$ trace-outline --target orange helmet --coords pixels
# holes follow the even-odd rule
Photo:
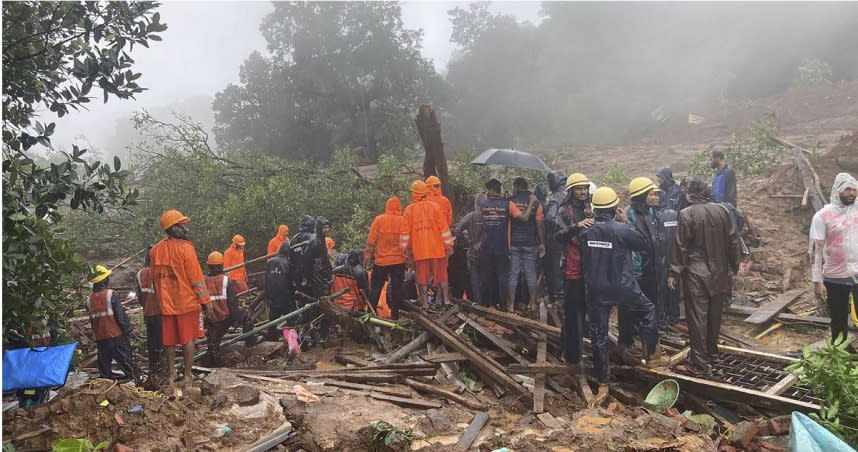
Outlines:
[[[436,188],[440,187],[441,183],[440,179],[437,176],[433,175],[427,178],[425,182],[427,186],[434,188]]]
[[[223,265],[223,258],[224,260],[223,254],[217,251],[214,251],[209,254],[207,259],[206,264],[210,266],[213,265]]]
[[[245,240],[243,236],[239,234],[236,234],[232,239],[232,243],[240,246],[244,246],[246,244]]]
[[[426,183],[421,180],[416,180],[418,181],[414,181],[411,185],[411,192],[417,194],[423,194],[427,193],[428,189]]]
[[[176,224],[184,224],[189,222],[190,218],[184,215],[177,210],[167,210],[162,214],[160,218],[160,222],[161,228],[165,231],[171,227]]]

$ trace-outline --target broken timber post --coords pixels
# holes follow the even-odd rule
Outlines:
[[[506,373],[502,366],[493,359],[482,354],[482,352],[473,345],[468,343],[444,325],[438,323],[419,311],[410,311],[405,314],[413,318],[424,328],[439,338],[446,344],[467,357],[469,362],[493,380],[511,390],[517,395],[528,395],[526,389],[518,383],[510,376]]]
[[[423,176],[428,177],[432,175],[437,175],[442,184],[442,192],[451,202],[455,199],[452,187],[449,181],[447,161],[441,134],[441,127],[436,115],[431,105],[427,104],[422,104],[417,115],[414,120],[418,135],[423,145],[425,153],[423,169]]]
[[[420,392],[428,393],[443,397],[458,404],[470,409],[480,411],[486,410],[488,408],[480,401],[476,401],[463,396],[428,384],[422,383],[412,379],[406,379],[405,384]]]
[[[534,413],[541,414],[544,410],[544,402],[546,373],[535,376],[533,409]],[[537,365],[546,363],[547,345],[546,343],[547,339],[545,333],[537,333],[539,340],[537,347]],[[547,309],[545,303],[541,302],[539,305],[539,318],[540,322],[547,323]]]
[[[383,362],[387,364],[395,363],[404,359],[414,352],[421,348],[433,335],[428,331],[422,333],[410,342],[405,345],[388,356]],[[443,317],[444,320],[459,312],[459,308],[455,306],[445,313]]]
[[[793,157],[803,184],[808,193],[809,198],[815,211],[821,210],[825,204],[825,199],[819,184],[819,178],[812,166],[804,154],[807,152],[800,147],[776,136],[773,136],[769,139],[778,144],[784,146],[793,150]]]

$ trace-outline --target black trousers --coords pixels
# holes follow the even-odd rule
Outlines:
[[[160,373],[162,365],[163,344],[162,329],[162,316],[159,314],[156,315],[143,317],[146,329],[146,344],[148,357],[149,375],[155,375]]]
[[[297,309],[295,299],[290,297],[287,297],[282,299],[271,300],[269,306],[269,321],[277,319],[294,311]],[[278,336],[278,331],[275,324],[268,328],[267,333],[270,340],[281,340]],[[294,319],[289,323],[295,323]]]
[[[831,321],[831,333],[832,341],[835,341],[841,334],[845,339],[848,334],[848,320],[850,315],[849,296],[851,292],[853,298],[852,303],[858,313],[858,285],[848,285],[824,282],[827,292],[827,299]]]
[[[228,319],[215,323],[207,323],[206,327],[206,331],[208,358],[209,363],[213,367],[220,367],[223,361],[223,357],[221,351],[221,341],[223,337],[227,332],[232,321],[228,318]]]
[[[633,345],[634,338],[638,333],[640,329],[638,316],[626,306],[620,305],[618,308],[618,343],[627,346]],[[657,316],[659,309],[656,303],[658,299],[658,289],[657,282],[654,277],[645,277],[639,280],[639,285],[643,294],[653,305]]]
[[[545,257],[543,259],[543,270],[551,301],[556,303],[561,300],[565,301],[564,292],[567,280],[564,279],[562,264],[561,262],[563,258],[562,249],[563,245],[553,242],[548,244]]]
[[[564,354],[566,363],[571,364],[578,364],[581,362],[583,350],[583,338],[585,331],[588,326],[586,322],[586,315],[587,309],[585,284],[583,279],[566,279],[564,290],[564,324],[563,328],[564,344]]]
[[[505,310],[508,291],[508,282],[510,270],[510,261],[509,254],[494,254],[485,252],[480,254],[480,273],[481,285],[480,294],[481,298],[479,301],[482,306],[497,306],[500,310]]]
[[[369,300],[373,308],[377,311],[379,298],[385,282],[389,281],[388,301],[392,319],[399,320],[399,310],[404,299],[403,283],[406,266],[402,263],[388,266],[374,266],[371,277]]]
[[[113,379],[115,378],[111,368],[114,360],[116,361],[120,369],[127,378],[134,378],[132,358],[132,351],[127,333],[114,338],[96,341],[98,365],[99,373],[102,378]]]

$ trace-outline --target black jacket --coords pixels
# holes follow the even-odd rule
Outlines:
[[[294,297],[295,286],[293,278],[296,274],[295,270],[290,263],[290,244],[284,241],[281,245],[276,256],[268,261],[266,271],[266,293],[271,303],[279,306],[289,303]]]
[[[549,194],[544,213],[547,237],[551,238],[556,231],[556,226],[555,221],[559,211],[559,206],[564,203],[568,192],[565,188],[566,177],[561,171],[552,171],[548,176],[550,194]]]

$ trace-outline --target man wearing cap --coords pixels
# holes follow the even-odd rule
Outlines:
[[[533,211],[523,220],[510,222],[510,272],[508,282],[508,295],[507,306],[514,306],[515,297],[520,273],[524,273],[529,295],[529,310],[534,313],[537,309],[536,303],[538,286],[537,271],[537,259],[545,255],[545,236],[543,207],[537,202]],[[510,198],[520,212],[526,210],[534,194],[529,189],[527,180],[522,177],[516,177],[513,182],[514,195]]]
[[[150,255],[156,298],[160,305],[162,316],[162,335],[167,357],[167,365],[169,372],[169,386],[173,386],[176,377],[175,358],[175,347],[181,345],[185,365],[183,385],[192,382],[192,365],[194,350],[193,341],[199,333],[201,309],[209,303],[209,296],[202,271],[193,245],[187,237],[190,219],[176,210],[167,210],[160,218],[161,227],[167,236],[152,248]]]
[[[418,296],[421,307],[426,305],[426,294],[430,278],[441,288],[442,296],[441,306],[444,307],[446,302],[450,300],[447,267],[447,258],[452,254],[454,241],[449,227],[445,222],[442,212],[436,203],[428,199],[428,188],[422,180],[417,180],[411,184],[412,203],[405,210],[403,215],[404,219],[400,245],[408,260],[413,262],[418,290]]]
[[[231,245],[223,252],[223,267],[228,268],[245,263],[244,250],[246,242],[242,235],[237,234],[232,237]],[[240,293],[248,290],[246,266],[242,266],[228,272],[228,277],[235,282],[235,289]]]
[[[840,173],[836,176],[830,195],[830,202],[814,215],[810,229],[811,273],[816,295],[822,300],[827,301],[831,318],[831,341],[846,340],[849,314],[849,298],[851,293],[853,306],[858,313],[858,208],[855,203],[858,192],[858,183],[849,173]]]
[[[646,238],[630,224],[626,223],[627,219],[625,212],[617,207],[618,197],[611,187],[601,187],[594,193],[592,203],[596,222],[592,226],[580,233],[583,272],[589,294],[588,303],[588,316],[595,371],[600,384],[596,402],[607,396],[608,364],[608,326],[611,308],[615,305],[627,307],[640,321],[640,338],[643,345],[643,363],[649,367],[663,366],[667,361],[657,349],[658,334],[653,304],[644,296],[634,275],[631,252],[644,250],[647,245]]]
[[[646,245],[644,249],[633,252],[633,265],[635,277],[644,296],[654,304],[657,320],[663,312],[658,292],[657,265],[659,258],[657,251],[657,244],[661,243],[660,236],[659,220],[654,209],[659,205],[659,190],[649,178],[639,177],[631,181],[629,187],[630,205],[626,210],[629,222],[642,234],[645,239]],[[621,305],[618,310],[618,344],[621,352],[630,351],[633,346],[637,320],[633,316],[629,309]]]
[[[485,306],[496,306],[503,310],[505,300],[507,310],[511,312],[515,309],[508,296],[510,264],[510,219],[514,218],[520,221],[525,221],[529,218],[536,208],[538,201],[534,195],[530,195],[525,211],[521,211],[513,201],[501,195],[502,183],[493,177],[485,183],[487,199],[480,206],[483,229],[483,242],[480,249],[481,296],[480,303]]]
[[[583,277],[581,262],[581,247],[579,235],[595,223],[590,204],[590,182],[584,174],[574,173],[565,180],[567,196],[556,208],[554,241],[562,248],[563,265],[558,271],[562,270],[564,283],[564,323],[563,327],[564,339],[563,349],[567,366],[575,375],[581,372],[581,364],[587,307],[585,283]]]
[[[668,286],[675,289],[679,280],[680,296],[685,306],[691,350],[685,365],[676,368],[696,376],[708,375],[711,371],[710,363],[717,356],[723,305],[732,290],[732,275],[739,269],[739,241],[732,217],[725,207],[711,201],[713,191],[705,181],[690,176],[687,180],[686,198],[690,204],[679,213],[677,228],[671,253]]]
[[[88,297],[87,308],[96,342],[99,373],[102,378],[116,379],[111,369],[114,359],[127,379],[136,378],[134,371],[133,356],[129,338],[129,334],[133,328],[126,314],[118,293],[108,288],[109,276],[112,271],[100,265],[96,265],[94,269],[95,275],[89,280],[93,285],[93,293]]]

